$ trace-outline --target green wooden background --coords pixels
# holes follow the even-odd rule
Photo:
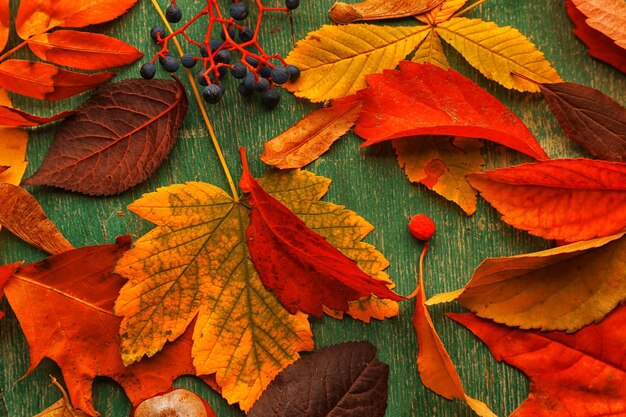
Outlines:
[[[359,150],[360,139],[351,134],[336,143],[328,153],[307,168],[334,181],[326,199],[357,211],[377,227],[366,240],[376,245],[392,263],[387,272],[397,284],[399,293],[408,294],[414,288],[420,247],[405,230],[410,214],[427,213],[439,226],[426,262],[426,290],[429,295],[462,287],[482,258],[523,253],[547,248],[550,243],[511,228],[499,220],[499,214],[481,200],[476,214],[468,218],[459,208],[421,186],[409,183],[397,164],[390,144]],[[142,235],[152,227],[125,209],[130,202],[160,186],[187,181],[206,181],[221,187],[227,185],[193,98],[189,111],[171,155],[151,178],[134,188],[116,197],[94,198],[45,187],[28,187],[54,222],[75,246],[111,243],[120,234]],[[355,320],[311,319],[317,347],[352,340],[368,340],[379,348],[378,357],[391,365],[387,416],[469,416],[473,414],[463,402],[445,400],[422,387],[415,368],[416,342],[412,326],[413,302],[402,303],[399,318],[365,324]],[[530,1],[490,0],[467,15],[519,28],[542,50],[564,79],[595,87],[624,104],[626,100],[626,76],[587,55],[585,46],[573,36],[562,0]],[[236,91],[236,83],[230,78],[224,101],[208,110],[234,176],[239,176],[238,146],[246,145],[253,173],[260,176],[266,168],[258,159],[265,141],[284,131],[303,115],[318,107],[283,91],[281,104],[274,112],[267,112],[255,100],[242,102]],[[431,310],[435,325],[457,366],[468,393],[487,402],[498,415],[509,415],[528,394],[527,380],[519,371],[495,361],[482,344],[463,328],[443,317],[444,312],[461,310],[456,304],[434,306]],[[17,321],[9,306],[3,301],[6,316],[0,323],[0,416],[25,417],[38,413],[61,397],[58,391],[49,385],[49,374],[61,378],[59,369],[52,361],[44,361],[29,377],[19,380],[28,367],[28,348]],[[451,65],[504,102],[524,121],[551,157],[577,157],[585,153],[566,139],[540,95],[513,93],[485,79],[450,48],[446,48]],[[266,50],[286,54],[306,33],[330,22],[327,12],[334,0],[303,0],[290,19],[283,14],[268,14],[262,37]],[[156,50],[148,35],[149,28],[160,21],[149,0],[140,0],[137,6],[114,23],[95,26],[92,30],[109,34],[133,44],[148,55]],[[132,407],[121,390],[113,381],[101,377],[93,385],[97,408],[105,416],[126,417]],[[0,264],[24,259],[31,263],[47,256],[4,231],[0,232]],[[54,136],[54,125],[30,130],[28,176],[40,166]],[[244,415],[229,404],[193,377],[183,377],[175,385],[190,388],[206,397],[220,417]],[[42,115],[73,107],[87,98],[87,94],[76,98],[50,103],[14,96],[15,105]],[[489,143],[483,148],[488,168],[506,166],[528,161],[523,155]],[[120,70],[116,80],[138,77],[139,63]],[[179,4],[187,15],[205,2],[180,0]],[[28,57],[28,51],[20,50],[15,57]],[[12,33],[9,47],[20,40]],[[267,0],[266,4],[281,4],[280,0]],[[14,17],[18,2],[11,2]],[[127,213],[121,219],[117,212]],[[221,0],[226,7],[230,0]]]

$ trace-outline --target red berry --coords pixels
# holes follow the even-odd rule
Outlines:
[[[409,225],[409,231],[416,239],[424,241],[428,241],[432,237],[436,230],[436,226],[433,220],[424,214],[417,214],[411,218]]]

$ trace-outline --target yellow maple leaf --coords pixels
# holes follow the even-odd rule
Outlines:
[[[412,61],[420,64],[429,63],[440,67],[446,70],[450,68],[449,64],[445,55],[440,38],[436,31],[431,29],[428,34],[419,46],[414,55]]]
[[[316,31],[309,33],[305,39],[298,42],[295,49],[290,52],[286,59],[289,64],[296,65],[301,71],[301,75],[296,82],[285,84],[286,88],[297,96],[307,98],[314,102],[324,101],[333,98],[344,97],[366,87],[365,75],[380,72],[384,69],[394,67],[419,45],[428,32],[428,26],[393,27],[379,26],[367,24],[351,24],[341,26],[326,25]]]
[[[399,165],[404,169],[407,176],[410,181],[423,184],[447,199],[457,204],[469,215],[473,214],[476,210],[476,192],[465,179],[465,174],[481,171],[484,161],[481,155],[481,143],[478,139],[458,138],[453,141],[451,137],[433,136],[423,136],[418,139],[412,138],[394,140],[393,145],[397,155]]]
[[[249,209],[244,203],[237,202],[222,190],[209,184],[196,182],[165,187],[146,195],[129,206],[130,210],[158,226],[140,238],[119,262],[115,271],[129,280],[120,293],[115,310],[123,319],[120,331],[123,359],[126,364],[138,361],[144,355],[151,356],[161,349],[166,341],[176,339],[196,317],[192,356],[198,374],[214,374],[223,396],[231,403],[238,402],[242,409],[248,410],[273,378],[284,368],[298,358],[298,352],[313,349],[312,336],[306,314],[290,315],[263,285],[251,261],[245,238]],[[304,171],[271,172],[259,181],[267,191],[292,210],[311,228],[325,237],[340,250],[363,268],[381,274],[387,264],[383,256],[361,240],[372,228],[365,220],[340,206],[318,201],[329,185],[329,180]]]
[[[497,322],[526,329],[557,330],[572,332],[601,319],[626,298],[626,239],[621,234],[579,242],[543,251],[515,256],[485,259],[476,269],[469,283],[463,288],[454,292],[439,294],[428,300],[428,305],[456,300],[479,316],[491,319]]]

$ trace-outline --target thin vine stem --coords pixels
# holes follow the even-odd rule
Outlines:
[[[418,283],[414,291],[410,295],[405,298],[407,299],[411,299],[416,297],[420,290],[424,291],[423,290],[424,286],[423,282],[424,266],[424,261],[425,257],[430,245],[429,242],[426,242],[423,247],[420,257],[419,262],[419,272]]]
[[[190,70],[185,68],[185,71],[189,79],[192,89],[208,131],[213,145],[225,175],[230,187],[232,196],[236,203],[240,200],[240,195],[234,181],[220,145],[212,123],[210,120],[207,112],[194,79],[193,75]],[[162,9],[156,0],[151,0],[153,6],[159,15],[170,34],[175,32],[169,24]],[[184,54],[181,46],[177,38],[173,36],[172,40],[180,56]]]
[[[9,50],[5,53],[0,56],[0,61],[2,61],[15,52],[20,49],[27,45],[27,41],[24,41],[22,42],[13,48]]]

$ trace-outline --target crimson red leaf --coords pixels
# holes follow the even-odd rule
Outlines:
[[[486,344],[498,361],[503,360],[524,372],[531,380],[529,397],[512,413],[510,417],[598,417],[626,415],[626,327],[626,306],[621,306],[598,324],[590,325],[573,334],[558,332],[521,331],[478,318],[472,314],[447,314],[451,318],[468,328]]]
[[[0,87],[19,94],[39,99],[56,100],[69,97],[86,91],[107,82],[115,75],[110,72],[103,72],[87,74],[70,71],[45,63],[11,59],[0,63]]]
[[[387,70],[382,74],[375,74],[367,77],[369,88],[362,90],[358,93],[363,102],[362,112],[356,124],[355,133],[367,140],[364,146],[402,137],[421,135],[450,135],[486,139],[511,148],[540,160],[549,159],[534,137],[519,118],[494,97],[468,79],[451,69],[447,71],[435,65],[402,61],[399,70]]]
[[[84,103],[73,117],[64,121],[57,130],[54,142],[40,169],[23,183],[28,184],[46,184],[91,195],[110,195],[120,193],[143,181],[154,172],[167,156],[174,144],[177,133],[187,111],[188,102],[183,88],[179,81],[133,79],[105,86]]]
[[[49,117],[41,117],[27,113],[21,110],[4,106],[0,106],[0,126],[19,127],[37,126],[59,120],[67,117],[75,113],[74,111],[65,111]]]
[[[323,306],[336,310],[348,311],[348,302],[373,295],[379,298],[397,301],[404,299],[388,288],[383,281],[374,279],[360,269],[355,262],[344,255],[321,236],[310,229],[289,209],[266,192],[249,172],[244,149],[242,148],[243,173],[240,182],[240,189],[249,194],[248,201],[251,207],[250,216],[250,223],[246,231],[246,237],[252,261],[262,280],[265,287],[273,292],[284,307],[292,314],[299,310],[320,317],[323,312]]]
[[[597,59],[607,63],[613,66],[622,72],[626,74],[626,51],[615,44],[613,40],[599,31],[590,27],[586,22],[586,16],[576,8],[571,0],[566,0],[566,7],[570,18],[573,22],[575,26],[573,32],[581,41],[587,45],[589,55]]]
[[[28,46],[35,55],[41,59],[60,65],[89,70],[97,70],[129,64],[142,57],[141,53],[133,47],[120,40],[101,34],[68,30],[58,30],[51,33],[44,33],[33,37],[27,40]]]
[[[22,262],[16,262],[16,263],[0,266],[0,300],[4,295],[4,287],[10,278],[13,274],[22,264]],[[0,318],[4,317],[4,312],[0,312]]]
[[[116,244],[80,248],[47,258],[43,261],[21,267],[13,276],[5,287],[6,296],[19,321],[30,347],[30,366],[28,373],[32,372],[44,357],[52,359],[60,366],[73,405],[91,415],[97,415],[92,403],[92,386],[95,376],[106,376],[114,379],[123,387],[131,402],[136,405],[146,399],[171,388],[172,383],[178,376],[195,373],[191,356],[191,340],[193,328],[154,356],[131,366],[124,366],[120,356],[120,340],[118,334],[121,318],[115,316],[112,311],[115,300],[125,280],[112,272],[115,264],[130,245],[130,237],[119,237]]]
[[[368,342],[348,342],[342,344],[331,346],[300,359],[287,368],[272,381],[261,397],[249,412],[248,417],[384,417],[387,404],[387,386],[389,366],[375,358],[376,348]]]

